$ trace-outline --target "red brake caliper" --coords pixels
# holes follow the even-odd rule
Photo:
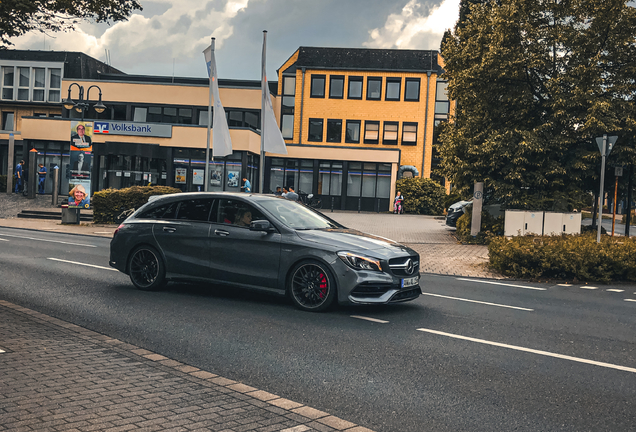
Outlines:
[[[322,273],[321,272],[319,276],[320,282],[320,298],[322,299],[326,297],[327,293],[327,281],[326,276]]]

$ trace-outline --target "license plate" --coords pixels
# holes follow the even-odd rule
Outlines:
[[[404,288],[412,286],[418,285],[419,277],[420,276],[414,276],[414,277],[402,279],[401,283],[401,287]]]

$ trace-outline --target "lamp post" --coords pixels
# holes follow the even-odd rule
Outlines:
[[[107,107],[102,102],[102,92],[100,87],[96,85],[91,85],[86,92],[86,99],[84,99],[84,87],[76,83],[71,83],[69,86],[67,99],[62,101],[63,106],[68,110],[74,109],[82,115],[81,120],[84,121],[84,112],[89,106],[90,101],[89,96],[91,88],[97,88],[99,92],[98,102],[93,105],[93,107],[97,113],[103,113]],[[71,99],[71,91],[73,86],[77,86],[79,91],[78,101],[76,102]]]

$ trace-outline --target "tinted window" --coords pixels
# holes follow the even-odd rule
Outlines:
[[[208,219],[213,200],[209,199],[191,199],[189,200],[181,201],[178,210],[176,219],[184,220],[203,221],[208,221]]]
[[[138,218],[157,219],[174,219],[175,212],[177,207],[177,201],[172,203],[166,204],[161,206],[155,207],[146,211],[141,214]]]

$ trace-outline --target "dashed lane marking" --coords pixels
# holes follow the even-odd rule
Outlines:
[[[456,280],[473,282],[490,284],[495,285],[507,286],[526,289],[537,290],[547,290],[546,288],[534,287],[519,285],[502,283],[500,282],[489,281],[476,279],[458,278]]]
[[[55,258],[47,258],[47,259],[55,261],[84,266],[96,268],[106,270],[113,271],[117,271],[119,270],[113,268],[95,265],[84,263],[66,260],[59,259]]]
[[[631,302],[636,302],[636,299],[624,299],[624,301]]]
[[[625,291],[622,289],[608,289],[605,291],[611,292],[615,292],[620,293]]]
[[[461,301],[482,304],[492,306],[507,308],[528,311],[534,311],[534,309],[513,306],[493,303],[473,300],[442,295],[429,293],[422,293],[422,295],[425,295],[437,297],[449,299]]]
[[[574,285],[571,284],[556,284],[559,286],[570,287]]]
[[[598,289],[598,287],[588,286],[581,286],[578,288],[590,290],[594,290]]]
[[[10,240],[0,238],[0,241],[7,241],[7,242]]]
[[[384,323],[389,323],[389,321],[382,320],[368,317],[353,315],[349,316],[352,318],[354,318],[369,321],[379,323],[386,324]]]
[[[77,246],[90,247],[94,248],[98,247],[94,245],[75,243],[67,242],[47,239],[22,236],[0,233],[0,236],[17,238],[24,239],[39,241],[49,242]]]
[[[525,352],[561,359],[609,368],[634,373],[636,373],[636,368],[627,367],[623,366],[570,356],[538,350],[517,346],[480,339],[454,334],[442,332],[430,329],[420,328],[417,331],[420,331],[443,336],[494,346]]]

